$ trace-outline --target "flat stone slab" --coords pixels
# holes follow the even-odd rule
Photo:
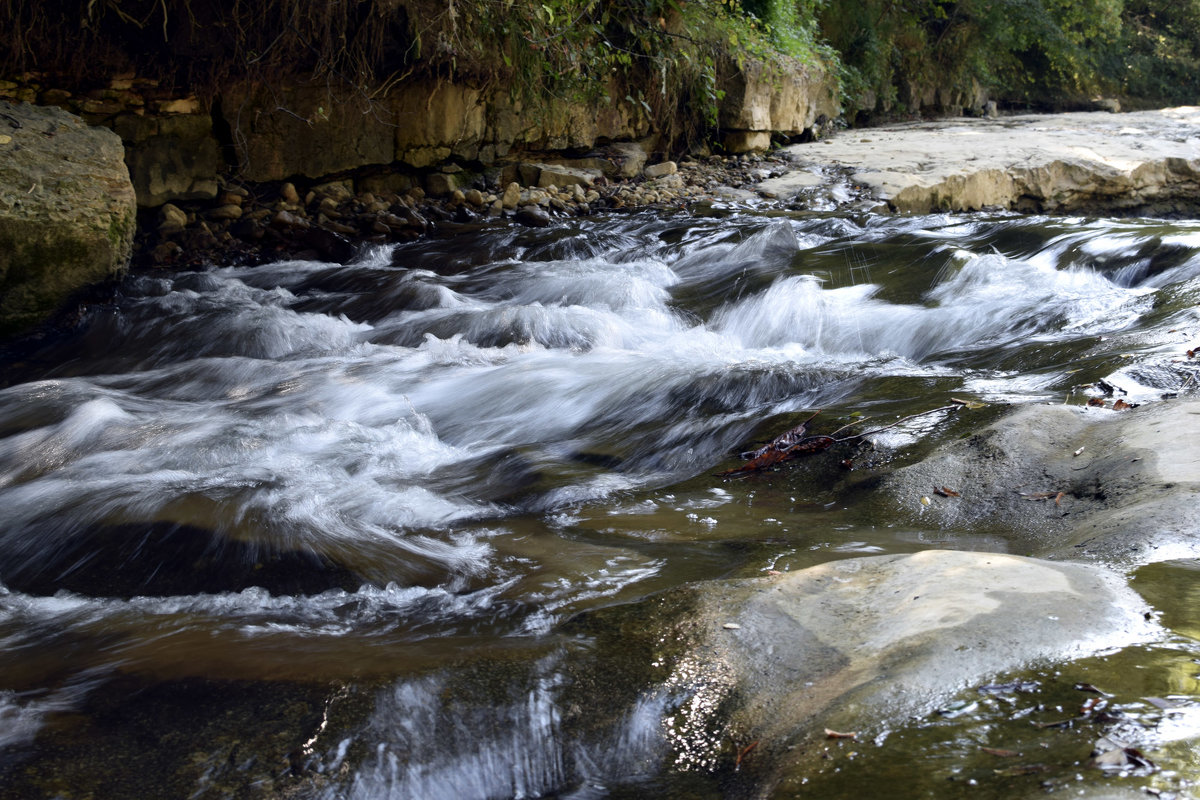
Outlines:
[[[805,743],[829,729],[857,732],[865,740],[913,714],[926,713],[956,692],[1015,669],[1075,658],[1144,640],[1162,631],[1143,617],[1148,606],[1116,573],[1090,564],[1052,562],[1004,554],[932,550],[913,554],[846,559],[775,577],[705,584],[697,589],[698,609],[686,625],[698,644],[678,662],[669,684],[693,686],[696,693],[680,715],[665,726],[681,766],[712,767],[720,757],[715,751],[721,741],[758,742],[756,757],[774,765],[769,776],[756,775],[768,785],[802,777],[820,755]]]
[[[1183,107],[1131,113],[1086,112],[989,118],[963,118],[843,131],[817,142],[789,146],[785,151],[802,165],[841,166],[882,205],[896,212],[921,213],[990,209],[1057,212],[1080,210],[1148,210],[1194,212],[1200,205],[1200,107]]]

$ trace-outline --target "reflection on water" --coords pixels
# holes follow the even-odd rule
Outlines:
[[[1004,538],[894,527],[863,494],[871,471],[903,460],[914,447],[957,432],[952,419],[895,428],[860,459],[867,476],[847,478],[833,455],[752,480],[724,482],[712,476],[735,463],[736,453],[821,408],[814,430],[830,432],[861,414],[895,418],[967,395],[989,403],[1082,401],[1071,388],[1108,375],[1150,402],[1187,379],[1152,359],[1179,350],[1195,326],[1200,285],[1200,228],[1191,223],[974,217],[636,216],[589,218],[553,232],[487,226],[413,244],[368,249],[350,266],[303,262],[130,277],[114,304],[94,308],[77,336],[11,365],[0,411],[0,789],[120,796],[121,780],[72,769],[73,788],[56,783],[56,770],[104,760],[92,737],[104,724],[127,757],[139,747],[103,693],[132,680],[126,703],[201,679],[195,715],[249,685],[300,687],[305,709],[256,742],[292,766],[232,755],[219,790],[196,764],[227,758],[178,746],[172,767],[197,796],[255,792],[301,775],[324,797],[608,796],[647,780],[661,796],[713,793],[717,785],[661,772],[662,716],[683,699],[670,693],[628,698],[590,726],[579,699],[600,697],[584,640],[562,626],[588,610],[632,604],[684,582],[801,568],[832,559],[939,547],[1007,551]],[[501,654],[517,665],[485,695],[460,702],[462,665]],[[227,724],[205,728],[209,737],[235,737],[256,704],[230,702]],[[346,717],[315,728],[313,695]],[[144,710],[156,737],[171,736],[170,714]],[[1195,637],[1194,620],[1180,619],[1174,629]],[[357,701],[333,703],[350,686]]]

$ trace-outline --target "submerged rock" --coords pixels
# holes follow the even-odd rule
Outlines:
[[[57,108],[0,102],[0,231],[0,336],[31,328],[55,312],[75,292],[91,284],[120,275],[128,266],[136,227],[136,202],[120,139],[111,131],[86,125],[82,120]]]
[[[930,711],[953,693],[1017,668],[1071,658],[1146,639],[1158,629],[1144,619],[1145,603],[1115,574],[1091,565],[1054,563],[1004,554],[930,550],[913,554],[841,560],[776,577],[712,583],[696,589],[696,611],[682,627],[694,644],[677,662],[667,685],[692,694],[665,726],[679,766],[704,770],[722,769],[735,757],[726,744],[757,742],[755,766],[743,765],[726,796],[792,796],[821,757],[813,744],[827,728],[870,738],[913,714]]]

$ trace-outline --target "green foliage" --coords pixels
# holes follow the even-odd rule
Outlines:
[[[993,96],[1007,101],[1053,106],[1080,106],[1097,93],[1131,95],[1153,102],[1198,102],[1200,93],[1200,0],[829,0],[820,11],[821,32],[841,55],[843,91],[851,107],[895,112],[939,89],[966,96],[976,84],[987,88]]]
[[[1185,104],[1200,104],[1200,0],[1127,0],[1123,18],[1124,24],[1119,44],[1102,59],[1102,70],[1108,79],[1119,86],[1120,94],[1152,103]]]
[[[719,87],[719,74],[724,64],[751,58],[774,64],[782,54],[808,60],[830,56],[816,41],[815,17],[804,10],[824,0],[745,0],[667,0],[539,0],[530,3],[513,0],[456,0],[444,13],[412,14],[418,58],[441,64],[457,76],[507,87],[514,97],[525,101],[614,99],[624,99],[642,111],[671,141],[697,140],[716,125],[723,93]]]

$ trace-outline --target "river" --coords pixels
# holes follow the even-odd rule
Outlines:
[[[721,771],[679,768],[662,731],[685,691],[648,691],[648,667],[638,659],[665,609],[655,598],[680,584],[806,568],[832,559],[937,548],[1009,551],[1002,536],[897,524],[871,495],[871,478],[980,423],[934,414],[759,476],[718,478],[750,450],[819,410],[811,429],[824,434],[865,417],[884,423],[963,399],[985,404],[978,421],[1020,402],[1086,403],[1085,385],[1107,379],[1144,404],[1181,389],[1146,365],[1180,351],[1200,317],[1200,223],[1004,215],[890,217],[705,209],[591,216],[539,231],[503,224],[453,227],[416,243],[368,247],[348,266],[303,261],[131,276],[112,303],[93,305],[78,333],[6,366],[0,425],[0,796],[18,798],[239,798],[726,797]],[[818,779],[816,798],[883,793],[903,768],[915,796],[955,796],[945,778],[974,768],[962,742],[1001,723],[988,703],[929,725],[906,728],[852,772]],[[1195,566],[1179,562],[1150,577],[1152,595],[1180,618],[1177,638],[1088,665],[1098,686],[1135,669],[1154,695],[1175,691],[1180,709],[1200,699],[1185,600]],[[1176,792],[1200,775],[1188,748],[1200,729],[1195,718],[1162,742],[1157,785]],[[1011,796],[989,767],[977,797]],[[1079,786],[1100,786],[1110,777],[1088,772]]]

